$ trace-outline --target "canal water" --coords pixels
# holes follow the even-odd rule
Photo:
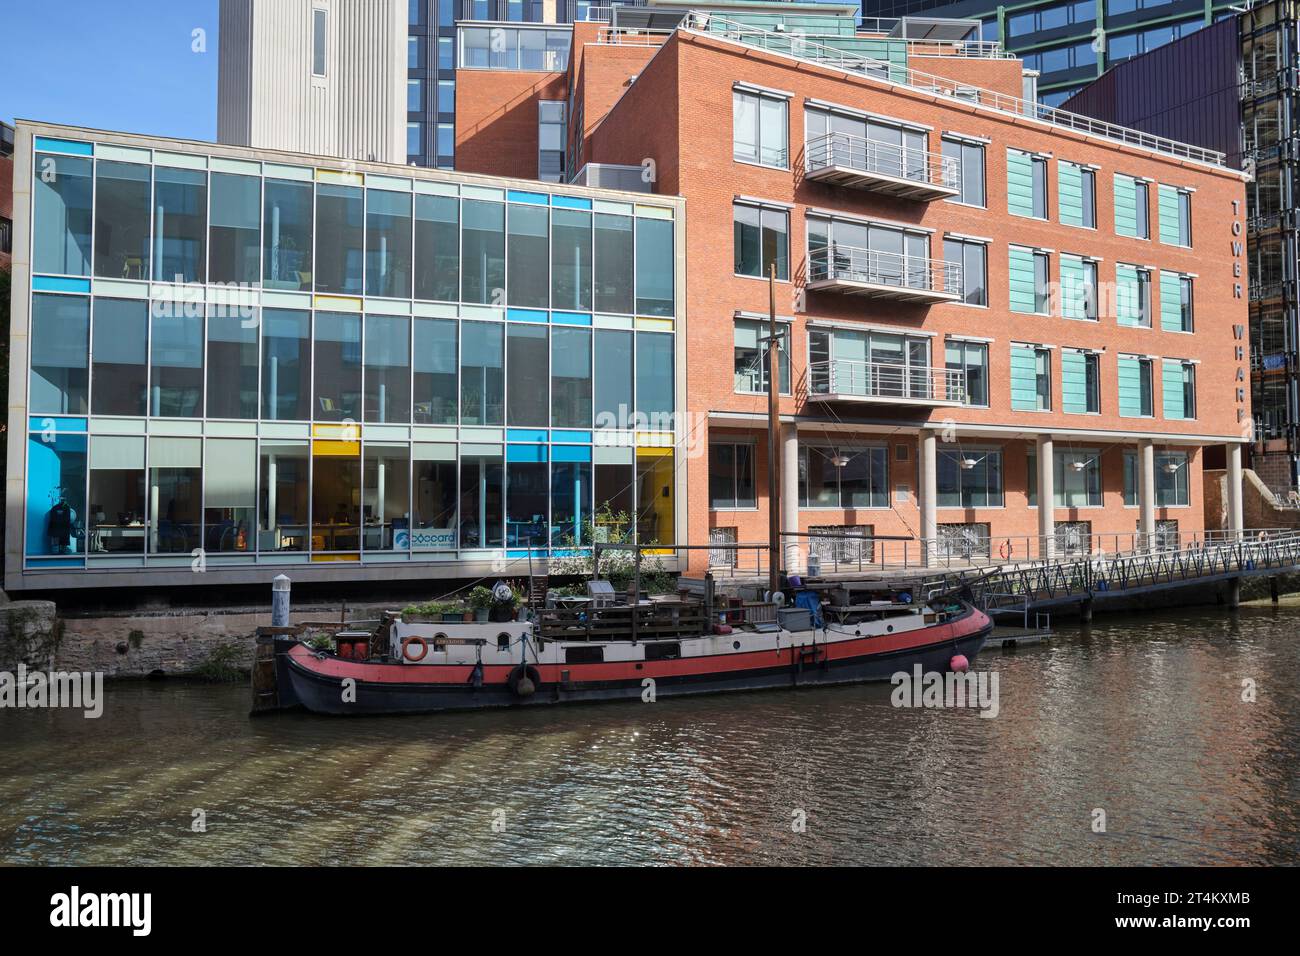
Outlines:
[[[248,688],[167,681],[109,685],[104,716],[94,721],[69,712],[0,711],[0,862],[24,864],[444,864],[448,863],[855,864],[1280,864],[1300,861],[1300,603],[1246,608],[1235,615],[1214,609],[1098,619],[1090,628],[1064,626],[1049,644],[982,654],[976,668],[998,672],[1000,713],[989,720],[975,710],[895,709],[888,684],[434,717],[331,719],[298,714],[248,718]],[[1243,701],[1243,681],[1254,681],[1255,701]],[[1102,810],[1106,832],[1093,831]]]

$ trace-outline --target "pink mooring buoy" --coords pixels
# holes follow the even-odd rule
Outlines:
[[[960,673],[966,672],[969,668],[969,661],[963,654],[955,654],[950,661],[950,670]]]

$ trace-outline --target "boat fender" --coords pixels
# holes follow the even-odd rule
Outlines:
[[[949,666],[952,671],[959,673],[964,673],[968,671],[969,667],[969,662],[965,655],[957,654],[951,658]]]
[[[402,642],[402,655],[405,660],[412,663],[417,663],[425,658],[428,652],[428,646],[426,641],[422,637],[416,636],[412,636],[404,639]],[[418,656],[413,655],[411,649],[412,645],[418,647]]]
[[[541,684],[540,675],[537,669],[531,665],[519,664],[512,670],[507,680],[507,685],[514,696],[521,698],[526,698],[532,695]]]

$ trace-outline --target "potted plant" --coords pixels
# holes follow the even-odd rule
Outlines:
[[[489,619],[494,622],[506,622],[514,619],[519,600],[519,592],[501,581],[491,589],[491,601]]]
[[[490,609],[493,603],[492,591],[487,586],[479,585],[471,589],[467,597],[467,603],[473,618],[467,616],[467,621],[471,619],[482,622],[488,621]]]

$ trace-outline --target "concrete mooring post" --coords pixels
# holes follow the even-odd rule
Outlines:
[[[1280,596],[1278,578],[1275,576],[1271,576],[1269,580],[1271,602],[1275,605],[1279,604]]]
[[[1226,583],[1226,600],[1227,606],[1231,609],[1236,609],[1240,606],[1241,592],[1241,578],[1229,578]]]
[[[272,611],[272,627],[288,627],[290,622],[290,598],[291,580],[287,575],[281,574],[273,578]]]

